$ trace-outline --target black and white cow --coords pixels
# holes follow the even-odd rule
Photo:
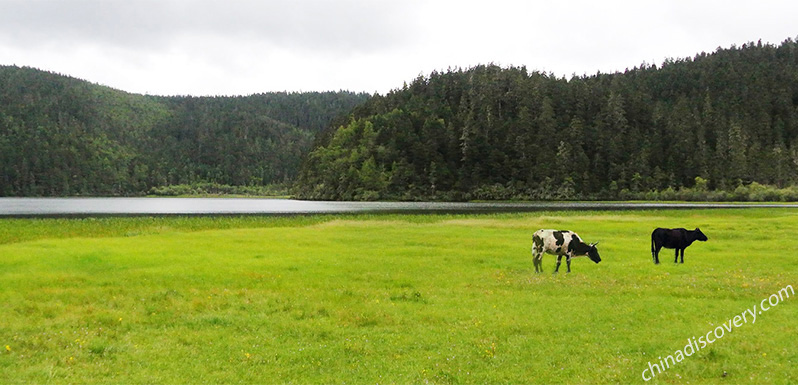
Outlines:
[[[594,263],[599,263],[601,260],[596,246],[599,242],[588,244],[584,243],[576,233],[569,231],[563,231],[542,229],[537,231],[533,235],[533,242],[532,251],[534,264],[536,273],[542,272],[542,256],[544,252],[550,254],[557,255],[557,263],[554,273],[557,273],[560,266],[562,257],[566,255],[567,271],[570,273],[571,258],[587,255]]]
[[[656,228],[651,235],[651,247],[652,257],[655,264],[660,264],[658,254],[662,247],[675,249],[675,258],[674,263],[677,263],[681,251],[681,263],[684,263],[684,250],[695,241],[707,241],[708,239],[698,227],[693,231],[682,228],[669,229],[665,228]]]

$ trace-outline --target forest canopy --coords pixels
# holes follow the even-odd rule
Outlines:
[[[643,64],[619,73],[561,77],[517,67],[503,67],[490,64],[432,72],[382,96],[348,92],[271,93],[234,97],[167,97],[131,94],[70,77],[29,68],[0,65],[0,196],[140,195],[155,191],[191,191],[193,185],[216,191],[266,191],[272,184],[292,184],[296,197],[308,199],[359,200],[588,199],[709,199],[714,200],[781,199],[798,200],[798,43],[789,38],[779,45],[751,43],[655,64]]]
[[[765,184],[779,187],[794,186],[798,180],[798,44],[790,38],[779,45],[752,43],[665,62],[660,65],[644,64],[621,73],[574,76],[568,79],[519,67],[488,65],[430,73],[384,96],[377,95],[355,109],[347,122],[323,132],[308,156],[299,177],[296,192],[301,198],[349,200],[388,199],[412,200],[429,199],[606,199],[658,197],[658,191],[727,191]]]
[[[314,136],[328,126],[335,117],[349,113],[353,107],[367,100],[371,95],[348,92],[272,93],[238,97],[165,97],[131,94],[66,76],[29,68],[0,65],[0,196],[140,195],[155,188],[174,185],[215,184],[226,186],[264,186],[276,183],[288,183],[295,179],[303,155],[311,149]]]

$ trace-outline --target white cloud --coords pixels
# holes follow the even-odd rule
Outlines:
[[[242,94],[286,90],[322,90],[389,91],[421,73],[492,62],[503,65],[514,65],[564,76],[620,71],[646,62],[660,64],[665,58],[691,56],[699,52],[760,39],[776,44],[795,34],[793,27],[798,5],[788,1],[764,1],[754,5],[732,1],[525,1],[495,0],[489,3],[445,0],[422,1],[316,0],[221,1],[153,0],[0,0],[0,64],[26,65],[68,74],[132,92],[156,94]]]

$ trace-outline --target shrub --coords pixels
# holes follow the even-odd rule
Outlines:
[[[214,183],[198,183],[190,185],[184,184],[155,187],[150,189],[149,195],[162,196],[202,195],[234,195],[257,196],[282,196],[289,195],[286,186],[275,184],[263,186],[233,186]]]

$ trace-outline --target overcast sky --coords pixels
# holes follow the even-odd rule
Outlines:
[[[520,1],[502,0],[463,1],[297,0],[0,0],[0,65],[28,66],[65,74],[131,92],[161,95],[243,95],[273,91],[303,91],[346,90],[384,93],[431,71],[489,63],[518,66],[564,76],[620,71],[646,63],[660,64],[667,58],[680,58],[759,40],[776,44],[798,35],[798,1],[645,1],[571,0]]]

